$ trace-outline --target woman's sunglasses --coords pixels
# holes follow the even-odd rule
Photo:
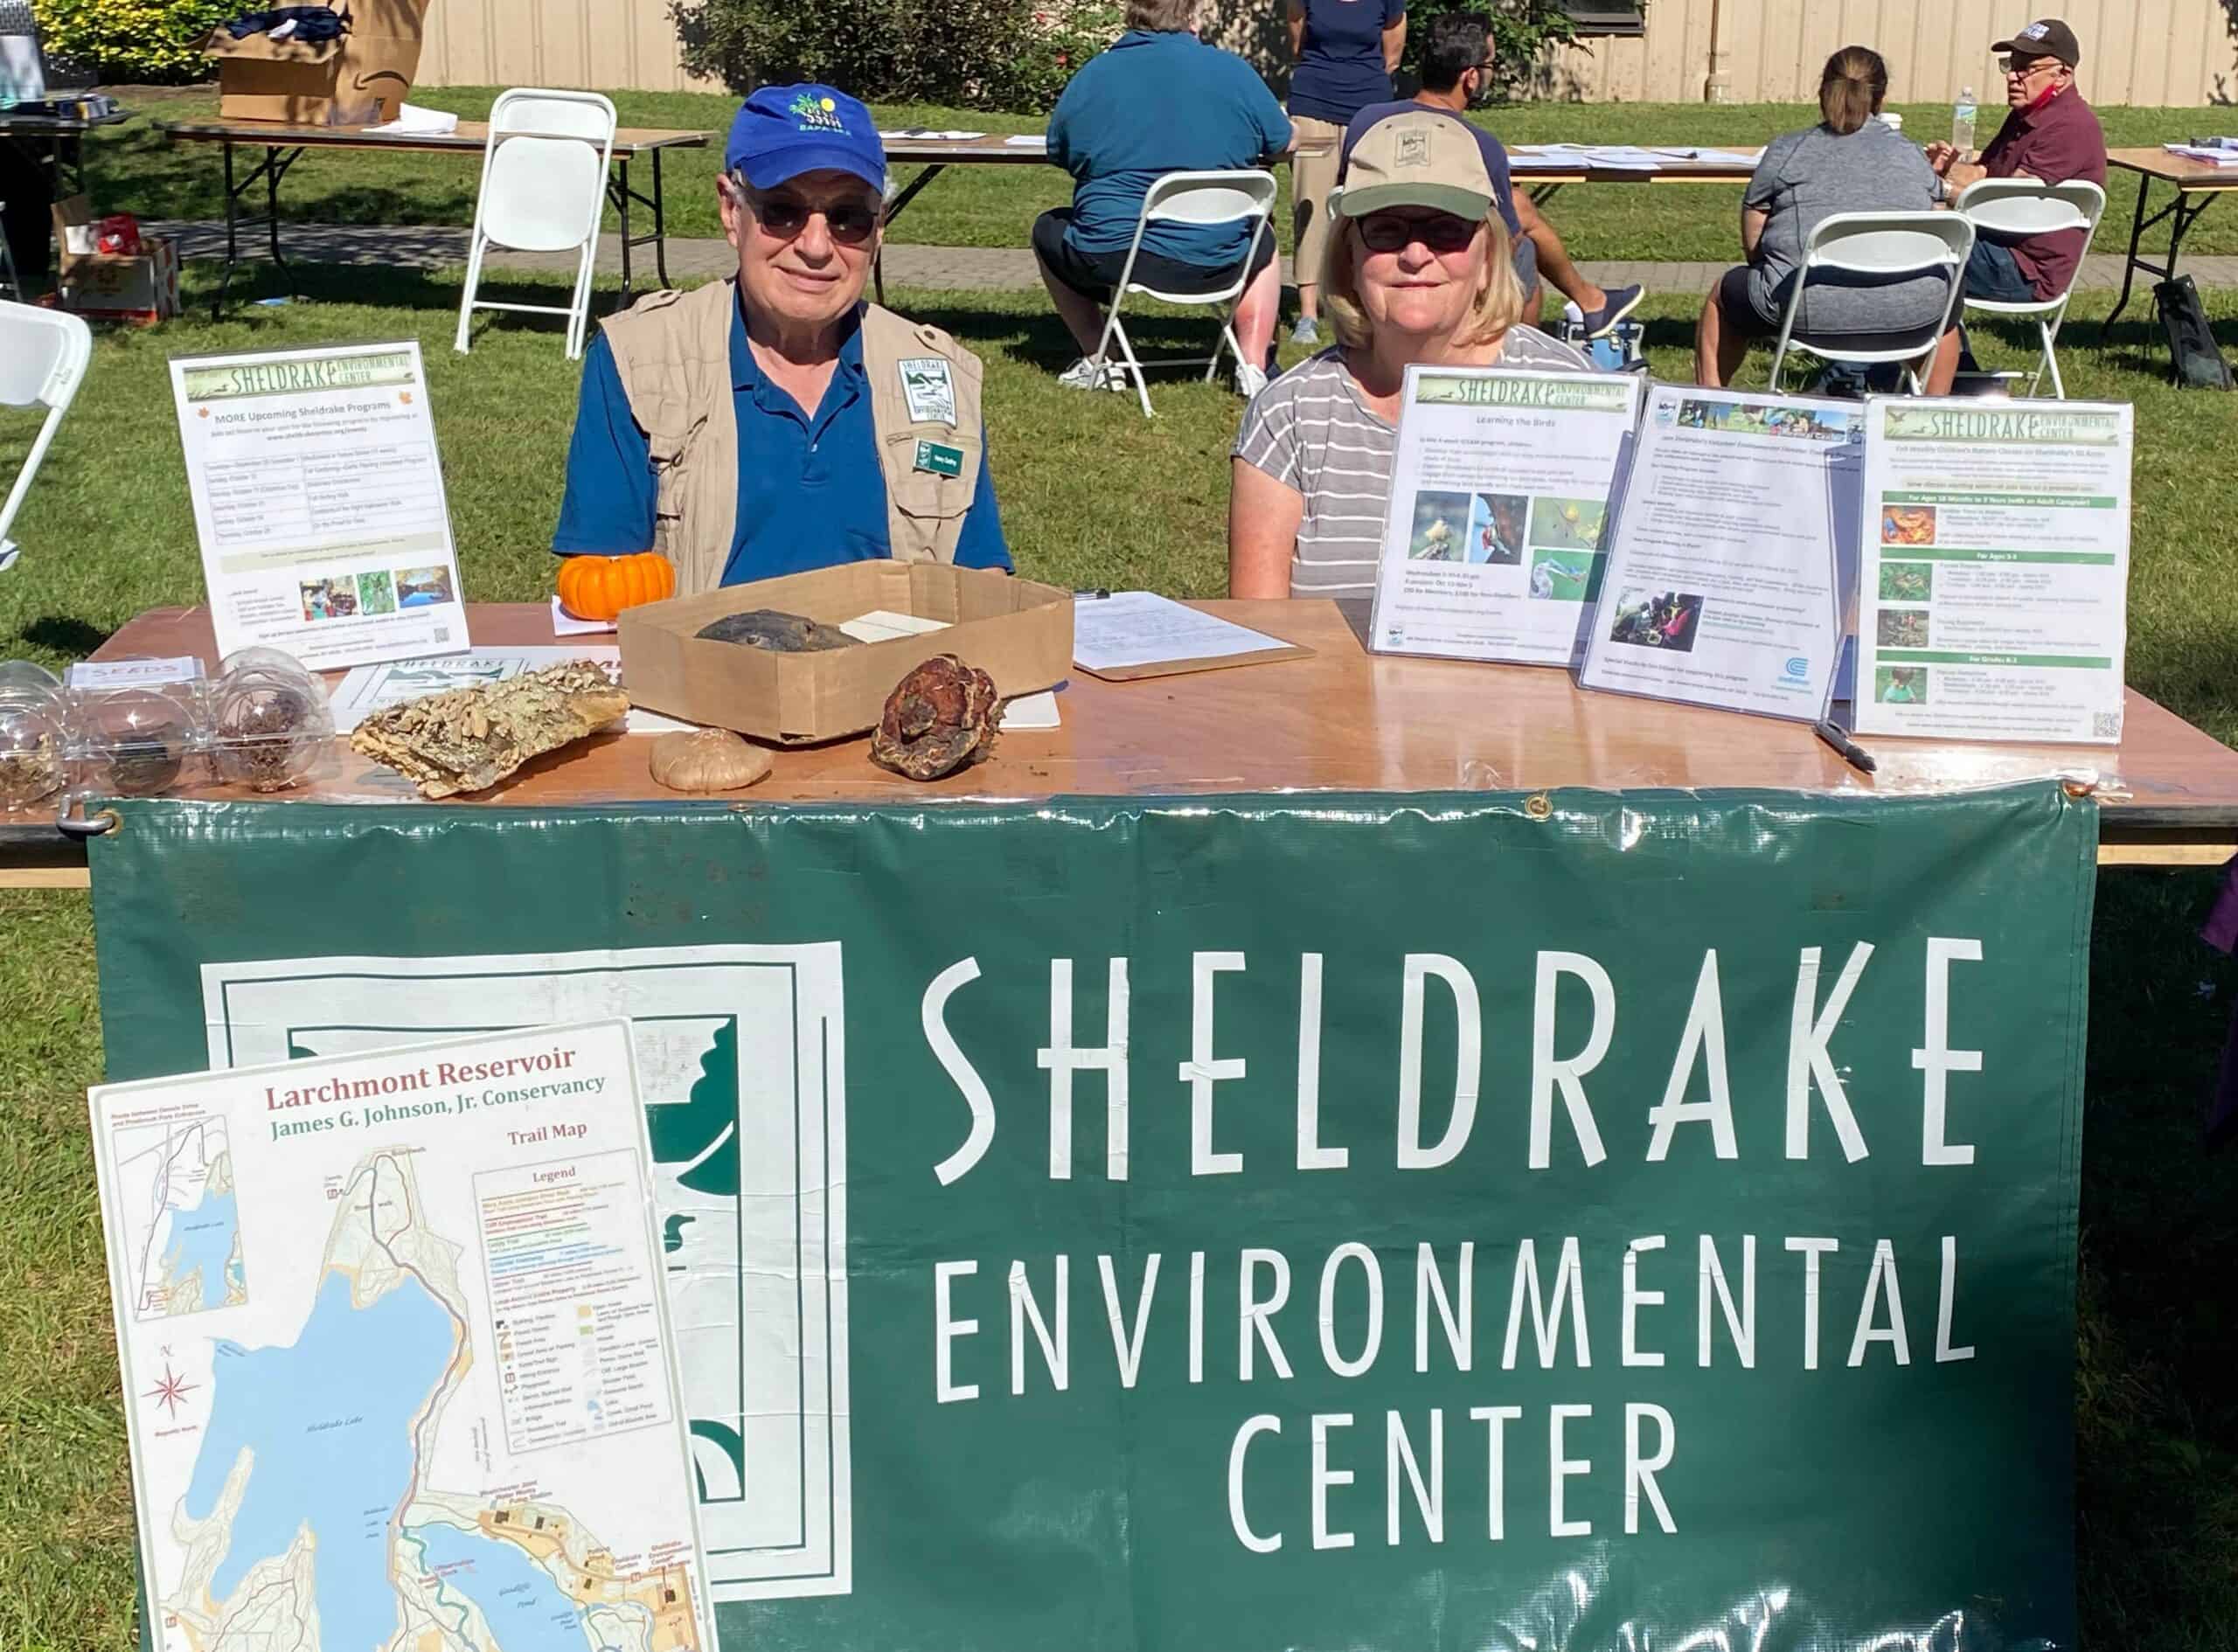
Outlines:
[[[879,226],[879,210],[859,201],[842,201],[818,208],[791,196],[760,196],[748,193],[745,198],[762,231],[775,239],[789,240],[803,233],[810,218],[821,212],[832,241],[851,247],[867,244]]]
[[[1389,211],[1369,213],[1357,221],[1362,243],[1376,253],[1396,253],[1418,241],[1435,253],[1449,254],[1467,249],[1480,226],[1449,213],[1436,212],[1414,216]]]

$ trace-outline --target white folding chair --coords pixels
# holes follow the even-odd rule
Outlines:
[[[582,351],[616,117],[613,102],[600,94],[580,91],[511,89],[498,96],[489,121],[484,164],[455,345],[462,354],[469,351],[471,315],[477,309],[566,316],[566,357],[575,358]],[[485,248],[491,245],[518,251],[579,253],[577,276],[570,303],[564,307],[483,301],[477,297]]]
[[[0,571],[12,565],[18,551],[8,531],[85,373],[91,354],[91,332],[86,322],[77,316],[15,302],[0,302],[0,405],[21,407],[44,404],[48,412],[0,510]]]
[[[2066,288],[2053,299],[2014,302],[1966,296],[1964,309],[1995,315],[2035,318],[2042,351],[2033,372],[2028,375],[2026,396],[2033,397],[2048,372],[2055,398],[2064,399],[2064,388],[2054,354],[2054,343],[2105,205],[2104,190],[2084,179],[2054,184],[2026,178],[1984,178],[1965,188],[1957,198],[1955,208],[1983,234],[2006,239],[2081,229],[2085,241]]]
[[[1149,187],[1118,286],[1113,291],[1104,333],[1091,362],[1100,371],[1116,344],[1121,365],[1131,378],[1146,418],[1154,416],[1142,371],[1146,366],[1205,366],[1207,382],[1217,373],[1224,346],[1240,364],[1245,360],[1233,329],[1233,311],[1248,285],[1261,238],[1271,233],[1270,215],[1278,188],[1274,174],[1263,170],[1174,172],[1161,177]],[[1250,222],[1252,237],[1232,281],[1215,291],[1188,294],[1165,292],[1134,280],[1134,268],[1147,226],[1161,221],[1204,226],[1240,222]],[[1121,319],[1121,302],[1130,293],[1175,305],[1222,308],[1220,334],[1210,356],[1138,359]]]
[[[1963,291],[1963,274],[1975,237],[1972,225],[1956,212],[1841,212],[1821,219],[1806,236],[1803,264],[1796,277],[1783,316],[1771,367],[1770,390],[1779,393],[1784,360],[1791,346],[1800,348],[1822,359],[1866,364],[1904,362],[1914,394],[1922,392],[1920,369],[1955,321]],[[1882,333],[1812,333],[1800,325],[1805,295],[1816,275],[1853,275],[1889,281],[1941,273],[1948,284],[1947,302],[1934,320],[1923,326]],[[1821,291],[1838,283],[1819,281]]]

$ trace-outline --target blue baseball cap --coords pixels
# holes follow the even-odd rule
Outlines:
[[[833,170],[853,175],[882,192],[886,179],[885,154],[870,111],[860,101],[828,86],[811,84],[761,87],[747,98],[733,122],[725,150],[725,171],[741,172],[755,189],[772,189],[811,170]]]

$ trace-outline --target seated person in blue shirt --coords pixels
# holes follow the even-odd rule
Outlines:
[[[1371,104],[1359,112],[1347,126],[1342,146],[1346,156],[1362,133],[1387,116],[1428,108],[1462,120],[1474,134],[1494,187],[1496,207],[1505,224],[1529,317],[1538,315],[1539,276],[1579,308],[1588,338],[1609,333],[1640,304],[1645,290],[1637,284],[1608,291],[1586,279],[1570,258],[1562,239],[1527,194],[1514,191],[1506,151],[1496,135],[1466,119],[1466,111],[1482,101],[1490,85],[1494,46],[1484,17],[1470,12],[1449,12],[1432,21],[1421,54],[1421,87],[1412,101]]]
[[[1252,168],[1290,148],[1292,124],[1257,72],[1237,55],[1199,41],[1194,31],[1199,0],[1126,0],[1126,32],[1075,73],[1058,101],[1047,129],[1048,156],[1076,179],[1073,205],[1042,213],[1031,236],[1049,296],[1082,353],[1060,381],[1074,389],[1127,389],[1120,370],[1093,360],[1106,326],[1101,303],[1119,284],[1149,187],[1164,172]],[[1146,227],[1132,279],[1158,290],[1183,294],[1218,292],[1233,284],[1248,254],[1251,272],[1232,323],[1242,354],[1236,389],[1248,397],[1262,386],[1281,295],[1271,224],[1253,241],[1254,223],[1195,225],[1161,221]]]
[[[726,237],[738,251],[738,275],[686,293],[657,292],[606,322],[587,351],[554,549],[562,555],[664,552],[677,567],[678,595],[870,558],[950,562],[965,567],[1011,568],[986,459],[979,361],[947,335],[864,302],[862,295],[880,242],[885,156],[870,114],[859,101],[824,86],[762,87],[747,100],[728,135],[719,197]]]

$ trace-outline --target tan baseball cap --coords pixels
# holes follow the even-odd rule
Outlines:
[[[1330,212],[1355,219],[1394,206],[1418,206],[1445,212],[1471,221],[1482,220],[1491,213],[1494,198],[1492,184],[1472,128],[1466,122],[1443,113],[1427,109],[1393,115],[1370,126],[1352,146]]]

